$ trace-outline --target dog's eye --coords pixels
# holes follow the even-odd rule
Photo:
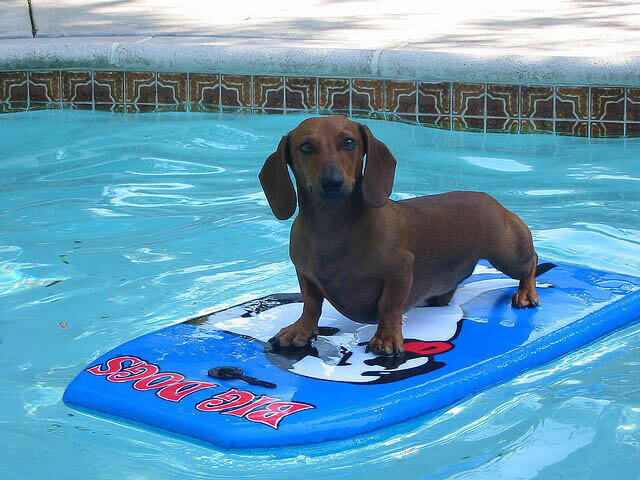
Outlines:
[[[299,151],[303,153],[304,154],[308,154],[313,152],[313,147],[311,143],[309,142],[305,142],[298,147]]]
[[[343,141],[342,143],[342,147],[346,150],[354,150],[357,145],[357,141],[350,137],[346,137]]]

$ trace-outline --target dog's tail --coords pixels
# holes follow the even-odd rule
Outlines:
[[[556,267],[557,265],[553,263],[541,263],[536,266],[535,275],[537,277],[552,269]]]

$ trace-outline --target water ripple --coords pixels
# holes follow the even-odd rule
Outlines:
[[[0,462],[1,478],[83,478],[279,479],[498,478],[638,478],[640,474],[640,325],[629,327],[555,361],[435,413],[354,438],[303,447],[227,451],[70,409],[60,402],[62,392],[74,375],[99,355],[135,337],[158,329],[188,315],[294,287],[297,280],[288,253],[290,223],[272,217],[256,174],[281,137],[305,117],[298,115],[268,116],[175,114],[123,116],[97,112],[47,111],[5,116],[0,134],[3,159],[0,163],[0,295],[3,303],[0,312],[0,425],[6,462]],[[486,191],[523,217],[532,230],[541,259],[569,262],[636,275],[640,272],[640,140],[598,142],[560,137],[487,135],[440,131],[366,120],[378,138],[387,143],[398,159],[394,199],[459,189]]]

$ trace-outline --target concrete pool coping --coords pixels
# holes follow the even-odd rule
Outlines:
[[[444,129],[499,133],[539,133],[609,138],[640,137],[640,4],[623,0],[539,0],[534,4],[504,0],[477,2],[454,0],[445,3],[361,0],[289,0],[228,2],[223,5],[207,0],[193,0],[187,3],[169,0],[7,0],[0,21],[0,114],[44,108],[98,109],[127,113],[158,111],[216,111],[230,107],[253,113],[309,112],[363,115]]]
[[[0,18],[0,71],[50,69],[135,70],[265,75],[357,77],[401,80],[558,85],[609,86],[640,86],[640,3],[618,0],[537,0],[534,4],[504,0],[431,2],[356,0],[311,0],[307,2],[288,0],[230,2],[155,0],[5,0]]]
[[[270,38],[188,37],[137,37],[89,37],[0,39],[0,71],[49,69],[140,70],[175,72],[187,72],[277,75],[304,75],[379,78],[419,81],[443,81],[548,85],[617,86],[640,86],[640,56],[606,57],[581,57],[573,56],[473,54],[427,51],[419,49],[391,48],[376,49],[328,47],[319,42]]]

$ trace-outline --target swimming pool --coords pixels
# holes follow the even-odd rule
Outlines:
[[[104,351],[205,308],[231,304],[296,286],[287,248],[290,222],[278,222],[271,214],[257,180],[257,173],[282,134],[295,126],[304,116],[175,113],[131,115],[61,110],[3,115],[0,133],[0,297],[2,301],[0,336],[0,433],[7,460],[0,465],[2,478],[359,478],[367,471],[367,477],[450,478],[635,478],[640,474],[640,326],[631,326],[562,359],[475,396],[430,419],[421,418],[350,440],[278,450],[226,451],[81,414],[61,402],[63,390],[79,370]],[[539,257],[637,275],[640,270],[640,139],[612,140],[460,133],[368,120],[371,130],[392,149],[398,160],[394,199],[458,189],[485,190],[517,213],[531,226]]]

